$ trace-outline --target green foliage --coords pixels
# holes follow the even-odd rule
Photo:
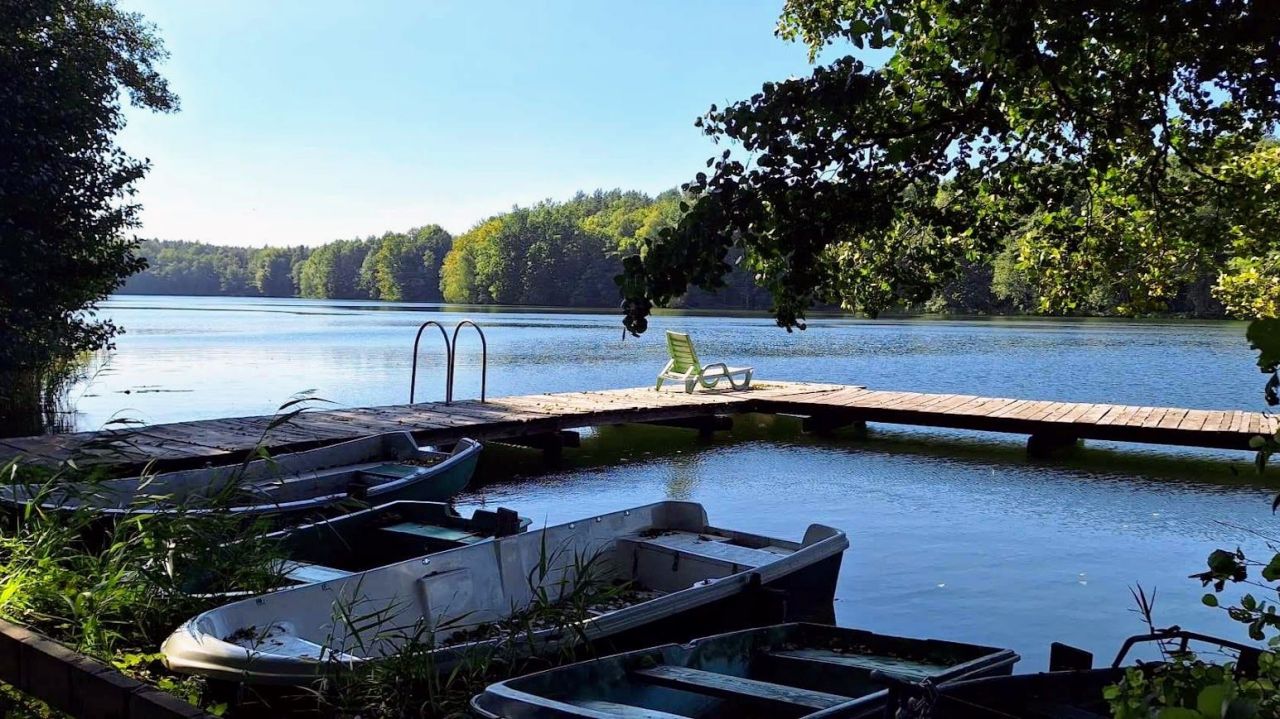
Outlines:
[[[429,628],[420,623],[410,628],[388,626],[389,617],[377,612],[363,614],[358,606],[336,607],[334,623],[346,626],[348,635],[357,635],[357,625],[384,640],[393,639],[399,650],[386,658],[354,670],[336,660],[315,693],[321,710],[342,716],[357,715],[395,719],[426,716],[439,717],[469,716],[468,701],[491,683],[581,660],[594,649],[584,624],[605,608],[616,608],[636,600],[631,584],[611,579],[603,554],[574,554],[569,571],[552,570],[558,555],[566,550],[547,547],[545,541],[539,545],[539,561],[526,576],[531,602],[501,622],[464,626],[466,617]],[[453,651],[456,662],[446,672],[438,659],[441,650]],[[537,642],[538,634],[549,631],[562,641]]]
[[[697,124],[728,148],[683,188],[695,200],[677,224],[624,261],[625,326],[642,333],[649,308],[682,294],[687,286],[716,287],[730,267],[723,259],[737,247],[758,267],[780,326],[802,326],[806,309],[827,300],[873,315],[897,303],[922,301],[979,257],[1002,252],[1010,236],[1022,234],[1018,263],[1033,274],[1042,311],[1082,311],[1082,297],[1095,293],[1130,314],[1165,308],[1181,286],[1203,274],[1206,262],[1251,256],[1254,231],[1214,235],[1218,211],[1244,227],[1256,200],[1267,201],[1269,190],[1243,189],[1232,177],[1258,177],[1266,171],[1232,160],[1253,148],[1280,119],[1280,97],[1274,92],[1276,18],[1259,4],[1161,2],[999,3],[934,0],[789,0],[778,33],[807,43],[814,54],[835,43],[885,50],[889,59],[874,69],[851,56],[834,59],[805,77],[767,83],[752,97],[724,108],[713,107]],[[1240,268],[1245,295],[1267,294],[1248,281],[1248,268]]]
[[[456,239],[436,224],[364,239],[341,240],[314,248],[252,248],[217,246],[194,242],[146,240],[139,251],[149,261],[149,268],[129,279],[122,291],[143,294],[250,295],[426,302],[491,303],[600,307],[614,305],[618,294],[612,278],[619,271],[619,253],[630,251],[680,218],[680,196],[674,190],[652,198],[642,193],[616,190],[580,193],[567,202],[544,202],[530,208],[517,208],[484,221]],[[754,282],[754,274],[739,252],[730,255],[730,261],[744,266],[731,276],[720,293],[696,292],[672,299],[672,306],[760,308],[765,300]]]
[[[73,457],[52,469],[11,461],[0,469],[0,482],[26,485],[34,499],[0,525],[0,616],[20,622],[190,702],[200,703],[206,700],[204,680],[168,674],[153,649],[185,619],[224,603],[228,594],[260,594],[282,586],[282,547],[264,539],[270,520],[242,517],[222,510],[241,502],[246,491],[258,497],[259,491],[243,486],[235,471],[222,489],[159,513],[136,512],[108,518],[85,504],[75,509],[46,509],[55,496],[97,491],[97,484],[108,478],[104,470],[86,468]],[[280,406],[262,436],[292,422],[309,403],[325,401],[303,394]],[[270,459],[261,442],[244,460]],[[213,704],[205,707],[216,715],[226,710],[225,705]],[[145,494],[138,499],[140,509],[155,500]]]
[[[1271,719],[1280,715],[1280,667],[1274,654],[1266,653],[1259,659],[1259,670],[1256,677],[1237,677],[1234,663],[1208,663],[1190,654],[1175,654],[1165,662],[1127,669],[1123,680],[1104,691],[1115,719],[1250,719],[1255,717]]]
[[[37,627],[87,653],[109,660],[119,647],[156,646],[181,620],[211,606],[211,598],[192,595],[188,590],[198,573],[202,585],[264,591],[277,583],[270,548],[247,540],[263,529],[216,513],[179,513],[172,515],[139,515],[112,525],[90,511],[44,512],[33,506],[0,536],[0,614]],[[50,489],[71,481],[93,482],[96,478],[68,465],[37,482]]]
[[[6,341],[0,344],[0,425],[39,410],[26,394],[8,392],[18,374],[39,377],[53,363],[108,346],[119,328],[95,318],[96,303],[118,288],[124,279],[144,266],[134,254],[134,242],[123,233],[137,225],[138,207],[132,200],[135,183],[147,172],[148,163],[128,157],[113,141],[125,123],[121,102],[126,96],[134,106],[164,112],[177,110],[178,101],[154,67],[165,55],[162,45],[139,15],[122,12],[109,0],[34,0],[0,4],[0,149],[5,169],[0,174],[0,319]]]
[[[147,259],[149,268],[126,281],[121,291],[142,294],[159,294],[172,287],[184,294],[199,295],[247,294],[253,291],[258,267],[253,266],[251,250],[210,245],[196,242],[147,240],[139,244],[138,254]]]
[[[612,279],[620,269],[619,255],[652,238],[680,217],[680,195],[670,192],[651,198],[641,193],[616,191],[581,193],[563,204],[549,201],[527,208],[519,208],[483,221],[457,239],[441,270],[441,287],[444,299],[450,302],[582,306],[607,306],[617,302],[617,289]],[[711,296],[705,293],[670,298],[671,305],[751,308],[759,305],[752,281],[752,272],[744,269],[720,287],[728,290]]]
[[[301,267],[299,277],[300,296],[318,298],[357,299],[367,298],[368,294],[360,279],[361,270],[367,257],[376,247],[376,239],[365,240],[340,240],[322,246],[313,251]]]
[[[407,234],[388,233],[378,240],[377,249],[370,252],[362,269],[366,289],[370,298],[391,301],[437,302],[442,299],[440,288],[440,267],[452,244],[452,236],[436,224],[412,230]]]
[[[297,269],[305,260],[308,253],[304,247],[287,248],[265,247],[251,252],[248,263],[249,283],[261,296],[284,297],[295,296],[298,292],[296,281]]]

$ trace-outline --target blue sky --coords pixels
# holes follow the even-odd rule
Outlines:
[[[565,199],[580,189],[623,187],[655,193],[687,181],[717,148],[691,124],[708,106],[750,96],[763,82],[809,72],[805,48],[772,36],[782,0],[644,0],[640,2],[449,0],[338,2],[303,0],[119,0],[124,9],[140,11],[157,26],[172,56],[163,68],[183,105],[173,116],[132,112],[120,142],[131,154],[152,159],[154,169],[139,187],[144,223],[139,236],[251,245],[312,244],[435,222],[456,233],[492,214],[547,198]]]

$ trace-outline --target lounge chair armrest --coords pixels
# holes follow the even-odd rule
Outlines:
[[[705,387],[712,387],[722,378],[727,379],[734,390],[743,390],[749,387],[754,368],[745,367],[741,368],[730,368],[726,363],[713,363],[703,367],[703,372],[699,379]],[[733,380],[734,375],[745,375],[744,381],[740,384]],[[708,383],[709,375],[712,379]]]

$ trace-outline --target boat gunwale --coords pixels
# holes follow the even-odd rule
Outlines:
[[[334,581],[291,587],[264,596],[248,598],[201,613],[179,626],[164,643],[165,663],[173,669],[166,646],[175,639],[202,650],[206,642],[215,650],[202,652],[203,658],[191,657],[191,648],[186,649],[176,666],[214,677],[260,683],[295,684],[314,680],[324,674],[323,667],[336,661],[353,666],[384,657],[341,654],[319,644],[321,659],[253,650],[217,637],[214,632],[198,629],[199,624],[227,607],[270,598],[274,600],[298,591],[333,591],[329,585],[353,583],[358,587],[367,574],[420,563],[423,556],[355,573]],[[791,542],[799,547],[793,552],[760,567],[745,568],[704,585],[687,587],[610,612],[580,620],[573,625],[590,640],[599,640],[673,615],[735,596],[751,586],[766,584],[842,553],[850,546],[844,531],[826,525],[812,524],[805,530],[805,540],[815,537],[809,544]],[[551,529],[592,523],[609,516],[679,505],[697,507],[702,514],[703,531],[737,532],[709,526],[705,510],[700,503],[678,500],[666,500],[564,523],[534,531],[450,549],[429,556],[432,560],[453,552],[465,551],[518,537],[528,537]],[[467,652],[498,644],[498,639],[489,638],[437,648],[439,666],[465,657]],[[539,647],[573,639],[560,636],[564,627],[550,627],[532,632],[529,642]]]
[[[946,645],[983,652],[980,656],[948,667],[928,678],[940,687],[962,685],[985,680],[1007,678],[990,674],[1011,667],[1021,658],[1011,649],[939,639],[904,637],[855,628],[841,627],[808,622],[789,622],[782,624],[720,633],[699,638],[683,643],[669,643],[643,649],[623,652],[553,668],[493,683],[472,698],[469,704],[473,711],[488,719],[498,719],[501,715],[493,713],[509,703],[561,712],[567,717],[618,719],[617,715],[600,712],[562,700],[524,690],[516,686],[528,682],[544,682],[552,675],[574,668],[581,668],[594,663],[613,663],[622,665],[641,664],[647,659],[670,665],[668,654],[678,653],[687,658],[701,647],[747,635],[773,631],[868,635],[878,640],[907,642],[925,649],[933,645]],[[887,700],[889,691],[887,687],[830,707],[803,714],[799,719],[833,719],[863,716]],[[498,703],[493,712],[482,704],[493,702]],[[822,662],[797,657],[797,661]],[[776,682],[766,682],[783,686],[790,686]]]
[[[459,444],[467,444],[462,450],[447,454],[441,461],[425,466],[404,477],[370,486],[364,498],[357,500],[348,491],[338,492],[281,502],[264,502],[257,504],[243,504],[227,507],[198,507],[190,508],[161,504],[118,506],[97,506],[80,502],[70,506],[65,501],[49,500],[39,505],[42,510],[49,512],[91,511],[108,518],[163,514],[183,514],[197,516],[213,514],[242,515],[287,515],[331,505],[348,499],[367,503],[383,495],[423,481],[429,477],[443,474],[476,457],[483,448],[483,443],[469,438],[460,438]],[[226,469],[229,465],[198,470],[186,470],[158,475],[144,481],[143,477],[131,477],[107,481],[138,482],[141,488],[163,476]],[[0,504],[18,508],[30,505],[29,499],[18,498],[11,488],[24,485],[7,485],[8,492],[0,491]],[[303,471],[315,473],[333,469],[335,474],[349,471],[348,467],[336,466],[294,470],[294,475],[282,481],[310,481],[316,478],[302,476]],[[388,433],[350,441],[354,443],[390,435],[411,435],[408,431]],[[372,462],[360,462],[349,466],[386,464],[395,460],[380,460]],[[306,453],[331,451],[346,443],[306,451]],[[417,446],[417,452],[424,454],[443,454]],[[268,493],[272,486],[254,485]],[[162,500],[166,495],[140,495]],[[268,462],[272,460],[260,459],[253,462]],[[92,492],[82,496],[93,497]],[[63,498],[78,498],[73,495]]]

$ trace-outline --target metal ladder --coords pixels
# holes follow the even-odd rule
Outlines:
[[[443,324],[434,320],[428,320],[420,325],[414,340],[409,401],[410,405],[415,402],[416,382],[420,340],[427,327],[434,326],[440,331],[446,352],[445,405],[453,402],[453,392],[455,377],[455,362],[457,355],[457,343],[460,330],[465,326],[473,327],[479,335],[482,347],[482,365],[480,402],[486,402],[487,378],[487,342],[484,332],[478,324],[468,319],[460,322],[453,328],[452,339]]]

